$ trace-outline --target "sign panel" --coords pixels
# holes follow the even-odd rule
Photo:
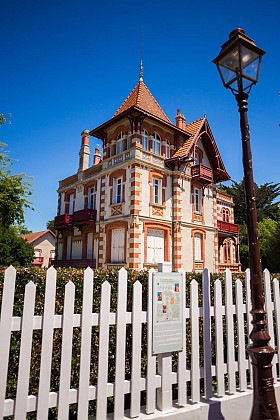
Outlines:
[[[183,296],[184,290],[183,275],[180,273],[153,273],[153,329],[152,348],[153,354],[166,353],[166,352],[181,351],[183,348],[183,323],[184,319]]]

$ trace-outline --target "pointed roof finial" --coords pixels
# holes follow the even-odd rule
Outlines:
[[[140,68],[139,77],[139,81],[143,81],[143,67],[142,58],[140,61]]]

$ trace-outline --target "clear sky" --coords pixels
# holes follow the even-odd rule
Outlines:
[[[232,179],[239,181],[242,177],[242,166],[239,116],[234,96],[223,87],[215,66],[210,60],[216,57],[232,29],[240,27],[267,53],[263,59],[259,83],[252,88],[249,100],[249,115],[255,180],[258,184],[280,181],[279,166],[280,115],[279,38],[280,8],[279,0],[237,0],[228,2],[215,0],[187,1],[155,0],[128,1],[66,0],[1,0],[0,23],[1,45],[1,62],[0,113],[12,113],[12,123],[0,127],[0,141],[7,143],[13,163],[14,174],[24,172],[32,177],[34,193],[32,199],[35,210],[26,212],[26,226],[33,231],[45,230],[46,222],[56,215],[58,181],[76,172],[81,139],[80,134],[84,129],[92,129],[109,119],[138,82],[141,30],[143,25],[143,49],[144,81],[165,112],[174,123],[177,107],[185,114],[188,123],[202,117],[205,111],[226,168]],[[97,144],[92,137],[90,145],[92,155]]]

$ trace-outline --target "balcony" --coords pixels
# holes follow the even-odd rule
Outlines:
[[[72,215],[66,213],[62,215],[60,215],[55,217],[54,223],[54,227],[56,230],[60,230],[65,229],[72,225]]]
[[[198,181],[202,183],[203,184],[209,184],[213,182],[213,172],[211,168],[206,167],[203,165],[201,164],[197,164],[199,165],[192,166],[191,169],[191,174],[193,181]]]
[[[44,262],[44,257],[35,257],[32,263],[32,264],[41,266]]]
[[[239,263],[219,263],[218,266],[218,270],[221,274],[222,273],[227,269],[228,269],[232,272],[241,272],[241,264]]]
[[[225,231],[223,232],[238,234],[238,225],[236,224],[231,223],[222,221],[217,221],[217,226],[220,231]]]
[[[76,226],[86,225],[91,224],[96,222],[96,210],[92,209],[82,209],[84,210],[75,211],[73,215],[73,224]]]
[[[62,260],[52,259],[50,264],[56,268],[58,267],[67,268],[79,268],[84,269],[88,267],[95,268],[96,268],[96,260],[94,259],[80,259]]]

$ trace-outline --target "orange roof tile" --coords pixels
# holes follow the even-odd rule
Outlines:
[[[166,115],[149,90],[143,81],[139,81],[135,87],[128,96],[113,116],[114,117],[118,115],[127,110],[133,106],[135,106],[167,122],[173,124]]]
[[[21,235],[21,237],[22,237],[30,243],[34,242],[34,241],[42,236],[47,233],[51,233],[54,237],[56,235],[50,230],[43,230],[45,231],[36,232],[28,234]]]
[[[185,142],[181,148],[177,150],[173,157],[179,157],[184,155],[188,152],[190,147],[195,139],[196,135],[200,130],[205,121],[205,117],[195,121],[191,123],[186,126],[186,131],[190,136]]]

